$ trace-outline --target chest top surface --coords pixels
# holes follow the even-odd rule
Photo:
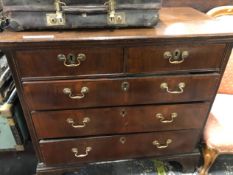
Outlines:
[[[8,46],[16,44],[19,42],[21,43],[46,42],[55,42],[59,41],[63,42],[68,41],[105,41],[136,40],[134,39],[141,40],[165,39],[174,38],[184,38],[207,37],[212,38],[219,37],[223,37],[227,40],[233,41],[233,24],[225,23],[215,19],[213,19],[198,11],[194,9],[185,7],[175,8],[162,8],[160,14],[160,21],[158,25],[153,28],[129,29],[125,29],[111,30],[109,29],[93,30],[63,31],[48,31],[26,32],[9,32],[7,31],[0,34],[0,47]]]

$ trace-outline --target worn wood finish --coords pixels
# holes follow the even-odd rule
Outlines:
[[[209,0],[205,1],[201,0],[194,0],[196,1],[190,0],[163,0],[163,6],[166,7],[192,7],[196,9],[201,11],[206,12],[215,7],[220,6],[231,5],[233,4],[233,0]]]
[[[102,137],[89,138],[69,140],[45,141],[41,141],[40,146],[44,159],[45,165],[60,164],[75,163],[79,163],[111,160],[118,159],[138,158],[146,156],[154,156],[184,153],[192,152],[196,145],[199,133],[197,130],[187,130],[185,131],[164,132],[141,134],[129,135]],[[88,155],[82,158],[77,158],[72,151],[72,148],[78,148],[79,152],[78,154],[85,154],[87,146],[92,148],[92,150],[88,152]],[[168,144],[168,148],[158,149],[153,143],[156,139],[162,146],[166,145],[168,139],[172,139],[172,143]]]
[[[175,44],[177,45],[159,46],[133,47],[128,49],[128,68],[127,72],[132,73],[146,73],[168,71],[173,72],[171,71],[187,70],[191,71],[200,70],[207,70],[209,69],[216,70],[220,69],[221,62],[224,54],[226,45],[222,44],[210,45],[192,45],[194,44],[179,45]],[[172,58],[164,58],[164,54],[167,52],[171,52],[174,58],[176,53],[178,59]],[[187,58],[182,58],[182,54],[185,52],[189,52]],[[175,61],[179,61],[178,65]],[[209,52],[210,49],[213,52]]]
[[[119,48],[106,48],[100,47],[82,48],[76,47],[72,48],[62,47],[63,48],[51,49],[42,49],[37,51],[33,50],[18,50],[15,52],[15,56],[18,67],[21,77],[37,77],[60,76],[88,75],[109,74],[123,73],[123,62],[124,64],[123,57],[123,49]],[[74,61],[75,66],[71,67],[67,67],[71,64],[67,60],[65,63],[69,65],[65,66],[63,61],[58,60],[58,56],[63,53],[67,58],[69,54],[73,54],[75,57],[75,63]],[[85,54],[85,60],[81,61],[79,67],[78,64],[77,58],[79,54]]]
[[[216,85],[219,80],[219,74],[208,74],[206,75],[168,76],[138,78],[112,79],[88,80],[77,80],[57,81],[25,83],[23,85],[25,94],[27,94],[26,99],[31,110],[67,109],[71,109],[85,107],[114,106],[123,105],[143,104],[164,103],[178,102],[199,101],[209,100],[213,97],[213,93],[216,89]],[[80,92],[83,87],[88,87],[89,91],[83,99],[71,99],[68,94],[64,94],[63,91],[66,88],[70,88],[73,96],[81,96]],[[166,89],[161,89],[161,83],[167,83],[170,91],[180,91],[182,90],[178,87],[181,82],[185,83],[184,92],[180,94],[172,94],[167,92]],[[128,90],[123,90],[122,87],[124,83],[128,83]]]
[[[10,46],[14,46],[25,49],[25,46],[30,46],[30,48],[50,47],[60,46],[86,46],[103,44],[116,46],[116,43],[121,46],[138,45],[142,45],[150,43],[159,43],[163,45],[168,42],[171,42],[175,44],[178,42],[184,42],[190,44],[190,40],[197,43],[230,43],[233,39],[233,33],[232,35],[233,27],[230,25],[217,21],[194,9],[190,8],[183,8],[162,8],[160,14],[160,23],[154,28],[129,29],[111,30],[104,29],[102,30],[84,30],[64,32],[51,31],[41,32],[7,32],[1,33],[0,47],[3,49]]]
[[[193,128],[200,129],[207,113],[209,108],[209,103],[197,103],[193,104],[168,105],[154,106],[148,106],[126,107],[107,108],[95,109],[79,110],[61,111],[39,112],[32,113],[32,117],[36,130],[39,139],[53,138],[82,136],[99,135],[123,133],[143,132],[172,130],[189,129]],[[66,120],[71,119],[75,122],[74,123],[70,123]],[[85,118],[89,118],[89,122],[85,122]],[[177,116],[174,114],[176,112]],[[50,128],[49,130],[46,128]]]

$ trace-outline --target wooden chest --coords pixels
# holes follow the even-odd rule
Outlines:
[[[12,69],[33,141],[39,161],[38,174],[57,174],[76,169],[80,166],[87,163],[149,157],[160,157],[194,153],[200,142],[202,131],[232,48],[233,36],[232,29],[218,26],[222,24],[191,8],[163,8],[161,12],[161,21],[155,29],[141,29],[105,30],[70,32],[25,32],[17,33],[5,32],[0,35],[0,46],[8,56],[8,60]]]

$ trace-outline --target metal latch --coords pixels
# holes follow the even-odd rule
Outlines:
[[[62,14],[62,10],[61,6],[63,5],[67,5],[65,3],[60,1],[61,0],[55,0],[54,4],[56,12],[57,13],[54,13],[46,14],[47,24],[47,26],[61,26],[65,25],[65,18],[63,12]]]
[[[109,0],[105,3],[105,7],[106,6],[108,11],[108,15],[107,20],[108,24],[124,24],[126,23],[125,14],[126,13],[120,12],[122,13],[117,13],[116,10],[116,1],[114,0]]]

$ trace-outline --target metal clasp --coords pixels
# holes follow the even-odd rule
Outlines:
[[[116,13],[116,1],[114,0],[108,0],[104,5],[106,6],[108,11],[108,15],[107,20],[108,24],[116,24],[114,25],[121,24],[125,24],[126,22],[126,20],[125,13],[121,12],[122,13]]]
[[[60,1],[61,0],[55,0],[54,4],[56,12],[57,13],[54,13],[46,14],[47,24],[47,26],[58,26],[63,25],[61,26],[65,25],[65,21],[64,14],[63,15],[61,5],[66,5],[65,3]]]

